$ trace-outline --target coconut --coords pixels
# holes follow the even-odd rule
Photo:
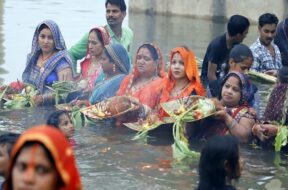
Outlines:
[[[112,98],[108,101],[106,111],[109,113],[111,113],[111,115],[115,115],[121,113],[125,111],[131,107],[131,103],[130,99],[126,97],[117,96]]]

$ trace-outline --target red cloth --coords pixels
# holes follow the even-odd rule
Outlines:
[[[12,179],[11,172],[16,159],[16,156],[19,152],[26,142],[38,142],[42,144],[50,153],[53,158],[55,167],[61,179],[65,186],[60,190],[81,190],[82,187],[78,170],[76,167],[73,150],[70,145],[68,141],[60,130],[46,125],[39,125],[41,126],[36,126],[29,129],[24,132],[19,138],[14,146],[12,151],[11,160],[9,168],[9,174],[5,188],[9,190],[12,189]]]

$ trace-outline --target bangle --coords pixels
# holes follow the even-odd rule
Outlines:
[[[227,127],[230,131],[237,123],[237,121],[233,118],[231,123],[227,125]]]

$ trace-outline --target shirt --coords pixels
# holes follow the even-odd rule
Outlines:
[[[269,51],[265,46],[261,44],[259,38],[258,38],[256,42],[251,45],[250,48],[253,54],[254,60],[253,64],[251,69],[256,71],[259,72],[264,72],[270,70],[276,70],[280,69],[282,65],[281,60],[281,56],[280,51],[277,45],[275,45],[272,41],[272,45],[273,47],[275,52],[275,56],[273,57]]]

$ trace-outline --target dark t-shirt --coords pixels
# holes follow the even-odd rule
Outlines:
[[[213,62],[213,63],[217,64],[217,68],[216,77],[219,78],[222,71],[222,67],[223,63],[226,63],[229,53],[229,49],[227,48],[226,41],[226,33],[222,35],[217,37],[213,40],[212,40],[208,46],[203,62],[202,66],[201,75],[202,82],[208,80],[208,65],[209,61]]]

